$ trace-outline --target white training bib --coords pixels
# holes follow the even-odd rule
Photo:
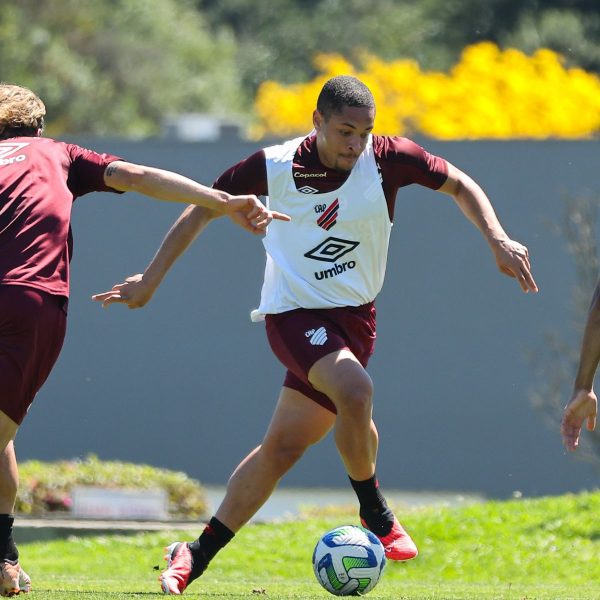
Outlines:
[[[343,306],[359,306],[374,300],[383,285],[391,227],[387,205],[373,152],[371,135],[368,143],[344,184],[335,191],[319,194],[298,192],[293,177],[292,162],[297,149],[305,138],[299,138],[265,149],[269,196],[266,203],[270,209],[290,214],[291,222],[272,221],[263,240],[266,251],[266,267],[259,308],[252,315],[253,320],[260,320],[267,314],[275,314],[299,308],[331,308]]]

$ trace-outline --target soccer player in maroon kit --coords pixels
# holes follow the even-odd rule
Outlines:
[[[60,352],[65,333],[69,287],[69,263],[72,246],[70,216],[75,198],[94,191],[124,192],[134,191],[162,200],[196,204],[229,216],[242,227],[254,233],[262,233],[272,218],[286,220],[287,216],[270,212],[252,195],[234,196],[202,185],[172,172],[126,162],[115,156],[96,153],[78,146],[41,137],[45,112],[44,104],[33,92],[20,86],[0,83],[0,464],[0,596],[9,596],[30,590],[30,580],[18,563],[19,556],[12,534],[14,504],[18,485],[18,472],[13,440],[36,394],[48,376]]]
[[[400,189],[414,183],[450,195],[488,242],[500,271],[517,279],[524,292],[537,291],[526,248],[505,234],[485,193],[470,177],[442,158],[432,155],[407,138],[372,135],[376,105],[369,89],[355,77],[341,76],[329,80],[321,90],[313,116],[314,132],[303,138],[265,149],[236,164],[219,177],[213,187],[233,193],[268,195],[271,208],[287,207],[292,218],[284,231],[273,222],[263,240],[268,256],[261,305],[253,317],[265,317],[269,344],[287,371],[275,411],[262,443],[241,462],[229,480],[225,498],[199,538],[191,543],[174,543],[167,549],[168,568],[159,576],[164,593],[178,595],[204,571],[213,557],[258,510],[274,490],[281,477],[300,459],[306,449],[334,429],[335,442],[359,502],[360,522],[381,539],[387,559],[408,560],[418,555],[416,546],[388,506],[379,487],[375,471],[378,435],[372,416],[373,384],[365,368],[374,346],[375,332],[374,298],[382,285],[395,198]],[[147,270],[95,298],[105,305],[120,301],[132,308],[145,305],[171,265],[214,214],[202,208],[188,207],[170,230]]]

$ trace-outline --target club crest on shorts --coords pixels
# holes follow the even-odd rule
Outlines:
[[[321,327],[317,329],[311,329],[305,332],[305,337],[309,338],[309,342],[313,345],[320,346],[324,345],[328,338],[326,330],[324,327]]]

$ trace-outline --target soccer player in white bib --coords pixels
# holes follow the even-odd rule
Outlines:
[[[299,460],[305,451],[333,429],[335,441],[359,504],[360,522],[379,537],[390,560],[410,560],[418,554],[415,544],[386,503],[376,476],[378,433],[372,418],[373,384],[366,370],[375,340],[375,299],[383,284],[396,194],[400,188],[415,183],[449,195],[480,231],[490,247],[500,271],[515,278],[524,292],[538,291],[531,272],[527,248],[509,238],[501,226],[485,193],[470,177],[442,158],[431,154],[407,138],[374,135],[375,105],[371,92],[358,78],[338,75],[324,85],[313,113],[314,131],[307,136],[261,150],[227,170],[213,186],[233,194],[243,193],[268,196],[269,208],[291,215],[291,223],[271,223],[264,239],[266,267],[259,307],[251,314],[254,321],[264,320],[272,351],[287,369],[277,406],[261,444],[242,460],[229,480],[225,498],[199,538],[192,542],[176,542],[167,549],[168,568],[159,576],[164,593],[178,595],[205,570],[211,560],[268,499],[282,476]],[[172,227],[147,270],[95,298],[105,304],[122,302],[133,308],[148,302],[170,266],[214,215],[205,209],[189,206]]]

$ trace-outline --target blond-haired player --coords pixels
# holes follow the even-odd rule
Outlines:
[[[42,137],[46,106],[36,94],[23,86],[1,83],[0,88],[0,595],[7,596],[30,591],[30,580],[20,566],[18,551],[12,536],[13,511],[18,485],[18,471],[13,441],[32,401],[49,374],[60,352],[65,333],[69,290],[69,262],[72,248],[71,211],[75,199],[90,192],[117,192],[134,191],[157,199],[197,205],[228,216],[250,232],[262,233],[272,218],[287,219],[284,215],[270,212],[252,195],[235,196],[205,186],[173,172],[127,162],[114,155],[97,153],[79,146]]]

